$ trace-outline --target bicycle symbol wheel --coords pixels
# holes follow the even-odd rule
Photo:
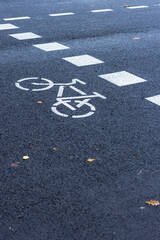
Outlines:
[[[18,80],[15,84],[16,87],[22,90],[29,91],[29,90],[34,91],[42,91],[47,90],[53,87],[54,85],[54,83],[50,80],[43,78],[33,77],[29,77],[31,78],[25,78]],[[23,83],[24,83],[25,86],[27,84],[25,84],[27,80],[27,82],[31,81],[30,85],[31,84],[35,86],[41,86],[41,88],[30,88],[32,87],[28,88],[20,85]],[[38,80],[38,82],[34,82],[37,80]]]
[[[72,118],[83,118],[88,117],[94,114],[96,110],[95,105],[94,107],[91,103],[87,102],[91,99],[86,99],[82,101],[80,100],[74,100],[74,101],[76,104],[76,108],[71,106],[71,105],[67,103],[72,101],[58,101],[54,104],[53,105],[51,108],[52,111],[56,114],[63,117],[67,117],[72,116]],[[74,112],[79,109],[83,106],[86,105],[88,108],[89,106],[89,111],[87,113],[78,115],[74,115],[70,114],[72,115],[65,114],[59,111],[58,108],[61,104],[67,106],[68,108],[68,105],[70,109]]]

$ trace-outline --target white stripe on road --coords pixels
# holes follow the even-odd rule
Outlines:
[[[9,36],[13,37],[19,40],[25,40],[29,39],[42,38],[42,37],[38,35],[31,32],[27,32],[25,33],[21,33],[13,34],[9,34]]]
[[[51,42],[53,43],[48,43],[40,44],[32,45],[35,47],[47,52],[51,51],[62,50],[68,49],[70,48],[66,46],[58,43],[56,42]]]
[[[79,67],[83,66],[87,66],[92,65],[104,63],[104,62],[89,55],[79,55],[81,56],[76,56],[64,58],[63,59]]]
[[[148,8],[148,6],[134,6],[132,7],[126,7],[129,9],[133,9],[144,8]]]
[[[0,24],[0,30],[4,30],[15,29],[20,28],[12,24]]]
[[[25,17],[21,17],[11,18],[5,18],[2,20],[7,21],[21,20],[30,19],[30,17],[26,16]]]
[[[153,103],[158,105],[159,107],[160,105],[160,95],[155,95],[157,96],[154,96],[146,98],[145,99]]]
[[[92,10],[90,11],[94,13],[101,12],[109,12],[114,10],[111,9],[102,9],[98,10]]]
[[[120,71],[122,72],[111,73],[109,74],[99,75],[99,77],[112,83],[120,87],[123,86],[131,85],[134,84],[144,82],[145,82],[147,81],[142,78],[138,77],[137,76],[132,74],[125,71]]]
[[[76,13],[69,12],[67,13],[63,13],[53,14],[49,14],[49,16],[63,16],[70,15],[74,15]]]

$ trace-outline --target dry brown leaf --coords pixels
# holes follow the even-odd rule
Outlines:
[[[29,156],[25,155],[27,156],[23,156],[23,160],[28,160],[29,158]]]
[[[152,200],[144,202],[153,206],[157,206],[160,205],[160,202],[156,200]]]
[[[36,102],[42,104],[44,102],[40,101],[38,101]]]
[[[19,167],[17,166],[21,163],[19,162],[15,162],[17,163],[11,163],[11,165],[9,166],[14,167]]]
[[[59,148],[58,147],[54,147],[53,150],[58,151],[59,151]]]
[[[96,159],[88,159],[87,162],[92,162]]]
[[[122,7],[131,7],[129,5],[125,5]]]

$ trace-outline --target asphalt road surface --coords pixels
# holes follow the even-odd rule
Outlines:
[[[152,200],[160,201],[160,59],[160,1],[156,0],[79,0],[0,0],[0,142],[0,240],[160,240],[160,206],[152,206],[145,202]]]

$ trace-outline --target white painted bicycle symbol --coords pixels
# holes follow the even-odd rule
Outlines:
[[[50,80],[43,78],[33,77],[31,78],[25,78],[17,81],[15,84],[19,89],[27,91],[42,91],[47,90],[53,87],[54,86],[59,86],[59,89],[57,95],[56,101],[51,108],[52,111],[56,114],[63,117],[67,117],[71,116],[73,118],[83,118],[88,117],[94,114],[96,110],[95,106],[90,103],[89,101],[93,98],[99,98],[106,99],[106,97],[96,92],[93,92],[93,94],[89,95],[82,91],[73,85],[76,85],[77,83],[85,85],[86,83],[78,79],[72,79],[72,82],[66,83],[54,83]],[[64,97],[64,90],[66,87],[71,89],[77,93],[78,93],[78,95],[69,97]],[[31,82],[31,85],[38,86],[38,88],[37,88],[29,87],[31,88],[26,87],[26,82],[27,83],[28,83]],[[65,110],[68,109],[71,111],[71,114],[60,112]],[[81,114],[81,111],[78,111],[83,107],[85,111],[86,112]],[[21,84],[23,85],[24,84],[25,86],[21,86]],[[74,113],[78,112],[78,114]]]

